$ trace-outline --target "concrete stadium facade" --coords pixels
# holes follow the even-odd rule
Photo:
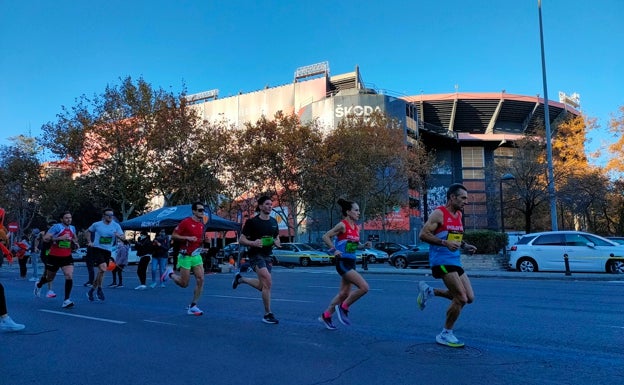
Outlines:
[[[328,64],[304,67],[304,76],[295,76],[292,83],[222,98],[214,91],[208,93],[209,97],[203,99],[190,95],[203,119],[215,122],[226,122],[239,126],[256,121],[263,115],[270,118],[278,111],[297,114],[303,122],[315,119],[324,127],[331,129],[350,113],[366,116],[374,111],[384,112],[402,122],[406,142],[421,138],[428,147],[435,149],[437,158],[443,166],[433,171],[426,202],[418,202],[419,210],[406,209],[393,214],[398,225],[384,239],[406,243],[415,243],[423,220],[422,210],[431,210],[445,201],[445,187],[458,181],[467,186],[471,202],[465,209],[465,228],[470,229],[500,229],[499,211],[497,203],[499,175],[494,175],[494,165],[497,158],[509,158],[512,154],[510,144],[544,124],[544,100],[538,96],[511,95],[504,92],[492,93],[457,93],[430,95],[400,96],[367,87],[361,78],[359,67],[351,72],[330,77]],[[578,116],[578,111],[563,103],[549,101],[549,118],[552,123],[570,113]],[[364,227],[368,236],[378,233],[379,227],[372,224]]]

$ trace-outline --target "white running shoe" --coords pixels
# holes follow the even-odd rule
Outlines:
[[[419,292],[417,298],[417,303],[420,310],[424,310],[427,300],[432,296],[433,292],[432,288],[423,281],[419,281]]]
[[[17,331],[21,330],[25,328],[25,325],[21,324],[18,324],[13,321],[10,316],[7,315],[6,317],[1,317],[0,320],[0,330],[5,331]]]
[[[140,285],[136,287],[135,286],[135,290],[144,290],[148,287],[146,285],[142,285],[142,284]]]
[[[173,272],[173,268],[169,266],[168,266],[164,273],[162,274],[161,278],[161,282],[165,282],[170,279],[170,274],[174,273]]]
[[[48,290],[48,291],[46,295],[47,298],[55,298],[57,296],[55,292],[51,290]]]
[[[439,344],[451,347],[457,348],[464,347],[464,343],[458,340],[454,335],[452,331],[447,332],[443,331],[443,332],[436,336],[436,342]]]
[[[62,308],[72,308],[74,305],[74,303],[69,299],[66,300],[65,299],[62,305]]]
[[[190,315],[199,316],[203,315],[203,311],[201,310],[195,305],[195,306],[189,307],[187,311],[187,314]]]
[[[33,293],[35,297],[40,297],[41,288],[38,287],[36,282],[34,288]]]

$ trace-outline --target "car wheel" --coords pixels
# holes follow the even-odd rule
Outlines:
[[[402,257],[397,257],[394,262],[394,266],[397,268],[403,269],[407,268],[407,262],[406,258]]]
[[[300,259],[300,265],[304,267],[306,267],[310,265],[310,259],[306,257],[304,257]]]
[[[373,264],[377,263],[377,260],[375,256],[373,255],[368,255],[366,256],[368,263]]]
[[[533,259],[524,257],[524,258],[519,259],[517,263],[517,270],[521,272],[534,272],[538,271],[538,268],[536,263]]]
[[[608,273],[617,274],[624,274],[624,260],[610,260],[607,267],[607,271]]]

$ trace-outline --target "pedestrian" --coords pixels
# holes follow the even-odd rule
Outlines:
[[[8,314],[4,287],[0,282],[0,331],[17,331],[25,329],[25,325],[15,323],[12,319]]]
[[[31,232],[30,245],[30,257],[31,263],[32,277],[28,280],[32,282],[36,282],[39,280],[38,267],[39,254],[38,243],[38,239],[41,233],[41,232],[38,228],[34,228]]]
[[[139,279],[139,286],[135,287],[135,290],[144,290],[148,287],[146,286],[147,272],[147,268],[149,264],[153,250],[153,246],[152,241],[147,231],[143,230],[135,244],[136,251],[139,258],[139,262],[137,268],[137,275]]]
[[[165,283],[163,282],[162,277],[166,269],[168,260],[168,254],[170,246],[170,242],[165,230],[163,228],[154,240],[153,245],[152,262],[151,266],[152,278],[152,283],[150,286],[154,289],[159,283],[161,287],[165,287]]]
[[[369,284],[356,270],[356,250],[371,247],[370,242],[360,244],[359,228],[357,224],[360,214],[359,204],[341,198],[337,202],[341,209],[343,219],[330,230],[323,235],[322,239],[329,248],[329,252],[333,254],[335,259],[335,269],[341,277],[340,287],[338,293],[331,301],[327,308],[318,319],[330,330],[335,330],[336,328],[332,321],[333,312],[337,313],[339,321],[347,327],[351,324],[349,317],[350,306],[369,292]],[[356,286],[356,290],[352,290],[352,286]]]
[[[117,247],[115,259],[115,267],[112,271],[112,283],[108,286],[112,288],[116,287],[119,288],[123,287],[123,276],[122,274],[124,269],[128,263],[128,256],[130,247],[128,240],[123,240]]]
[[[94,269],[95,265],[93,257],[93,248],[87,245],[86,251],[85,258],[86,269],[87,267],[88,278],[87,282],[82,285],[85,287],[93,287],[93,283],[95,278],[95,273]],[[94,240],[91,234],[87,229],[85,232],[85,238],[89,239],[92,243]],[[88,240],[88,244],[90,244],[89,242]]]
[[[436,338],[437,343],[452,347],[463,347],[464,343],[460,341],[454,336],[453,328],[464,305],[474,302],[474,292],[469,279],[461,265],[460,254],[460,248],[470,253],[476,252],[476,247],[467,243],[463,239],[462,211],[468,200],[467,188],[457,183],[449,186],[446,195],[447,201],[445,205],[437,207],[431,214],[421,230],[419,235],[419,239],[430,244],[429,259],[433,277],[442,280],[447,289],[432,288],[423,281],[419,282],[419,291],[417,302],[420,309],[424,310],[427,300],[434,296],[444,297],[451,301],[446,313],[445,325],[442,331]]]
[[[186,288],[189,284],[191,270],[195,278],[196,283],[193,294],[193,298],[187,309],[187,314],[191,315],[200,316],[204,313],[197,305],[203,291],[204,277],[203,261],[201,256],[203,241],[205,233],[204,226],[204,205],[200,202],[196,202],[191,205],[192,212],[192,216],[186,218],[181,221],[174,230],[171,237],[179,244],[180,252],[177,262],[179,273],[174,273],[171,267],[167,268],[161,278],[162,283],[171,278],[179,287]]]
[[[91,288],[87,293],[87,297],[89,301],[93,302],[96,298],[100,301],[104,301],[105,297],[102,288],[104,274],[107,270],[107,266],[112,257],[112,249],[118,240],[125,240],[123,231],[118,223],[113,221],[114,215],[114,211],[110,208],[106,208],[103,212],[102,220],[94,223],[88,228],[90,234],[88,246],[92,247],[91,252],[91,256],[93,263],[98,269]]]
[[[19,269],[19,279],[25,280],[27,277],[27,268],[29,254],[28,256],[27,252],[30,248],[30,244],[28,242],[28,237],[23,236],[19,242],[14,242],[12,250],[14,257],[18,259]]]
[[[72,256],[72,247],[78,247],[78,240],[75,228],[72,224],[72,216],[70,212],[66,211],[61,215],[61,222],[54,225],[48,230],[44,236],[44,240],[51,243],[45,264],[45,270],[39,282],[35,283],[34,294],[38,298],[43,284],[53,281],[59,268],[64,272],[65,279],[63,308],[70,308],[74,306],[73,302],[70,298],[71,291],[73,286],[73,280],[74,264]]]
[[[273,263],[272,251],[274,246],[281,247],[278,224],[274,217],[270,216],[273,208],[271,199],[267,196],[263,196],[258,199],[257,215],[247,220],[243,227],[239,241],[240,245],[249,247],[248,254],[250,265],[257,275],[257,278],[249,278],[243,277],[239,272],[235,275],[232,286],[235,290],[239,284],[247,284],[255,288],[261,292],[264,309],[264,314],[262,321],[269,324],[277,324],[280,322],[275,317],[271,309],[271,300],[272,278],[271,272]]]

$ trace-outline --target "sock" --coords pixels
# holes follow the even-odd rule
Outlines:
[[[73,279],[68,279],[66,280],[65,281],[64,289],[65,293],[65,300],[69,299],[70,295],[73,285]]]
[[[344,302],[341,304],[341,308],[346,311],[350,310],[349,309],[349,308]]]
[[[197,305],[196,304],[195,302],[191,303],[190,306],[191,308]]]
[[[325,318],[331,318],[331,316],[332,316],[330,312],[326,311],[324,312],[323,312],[322,316]]]
[[[452,333],[452,329],[449,329],[443,328],[443,333]]]

